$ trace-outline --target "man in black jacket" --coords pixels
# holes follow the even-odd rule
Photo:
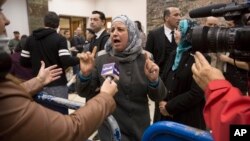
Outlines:
[[[26,44],[24,48],[21,53],[21,58],[20,63],[25,67],[31,67],[33,71],[33,75],[37,75],[39,71],[40,66],[42,59],[45,63],[45,66],[48,67],[57,64],[61,68],[65,69],[70,66],[74,66],[80,63],[78,57],[72,57],[67,47],[67,43],[66,38],[56,32],[59,25],[59,16],[54,12],[48,12],[44,18],[44,27],[33,31],[32,35],[27,38]],[[60,78],[51,83],[44,88],[44,91],[54,96],[65,98],[68,98],[68,89],[66,85],[67,82],[64,70]],[[58,111],[64,114],[68,114],[68,109],[51,105],[42,104],[56,111]]]
[[[103,12],[99,11],[93,11],[91,16],[90,19],[90,25],[91,29],[93,29],[95,33],[96,37],[91,43],[89,47],[89,49],[91,52],[96,45],[97,47],[97,51],[103,50],[106,42],[107,42],[108,38],[109,38],[109,34],[106,30],[105,27],[106,21],[105,14]]]
[[[174,32],[173,31],[178,28],[178,25],[181,18],[181,14],[179,8],[175,7],[168,7],[164,12],[164,18],[163,16],[164,22],[163,26],[160,27],[152,31],[150,31],[147,37],[146,50],[152,53],[154,57],[155,63],[159,66],[160,70],[160,77],[162,77],[163,71],[167,63],[167,61],[171,52],[176,49],[176,44],[174,39],[172,39],[173,37]],[[155,109],[154,122],[158,121],[160,118],[159,107],[157,102],[156,101]]]

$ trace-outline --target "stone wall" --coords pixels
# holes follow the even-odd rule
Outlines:
[[[175,6],[180,8],[182,12],[182,16],[187,17],[188,17],[188,13],[190,10],[211,4],[222,3],[228,3],[232,1],[233,0],[147,0],[147,31],[149,31],[156,28],[157,27],[161,26],[163,23],[163,14],[164,8],[171,6]],[[239,0],[237,1],[241,1],[243,0]],[[198,20],[200,20],[199,18]]]
[[[29,27],[30,33],[32,33],[32,31],[40,27],[44,27],[43,23],[43,19],[45,15],[48,11],[48,0],[26,0],[27,4],[28,13]]]

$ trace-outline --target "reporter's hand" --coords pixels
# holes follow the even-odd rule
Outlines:
[[[41,61],[41,66],[39,72],[37,76],[37,78],[44,86],[55,80],[59,79],[61,74],[62,74],[62,70],[61,68],[57,68],[57,65],[55,65],[45,68],[45,64],[44,61]]]
[[[195,62],[192,66],[193,77],[197,84],[204,90],[206,90],[205,89],[209,83],[210,82],[214,80],[225,79],[221,71],[211,66],[204,56],[199,52],[196,52],[194,56],[195,60]]]
[[[80,69],[82,73],[84,76],[88,76],[91,72],[94,67],[95,63],[95,57],[97,49],[97,47],[94,47],[94,48],[91,54],[89,51],[85,53],[84,52],[82,53],[78,56],[80,59]]]
[[[113,96],[117,93],[118,89],[117,88],[117,84],[109,77],[107,77],[103,83],[101,87],[100,92],[106,93],[112,95]]]
[[[146,61],[145,60],[144,70],[145,74],[149,80],[150,81],[152,82],[157,81],[157,80],[159,76],[159,69],[158,65],[157,65],[151,60],[150,59],[147,53],[145,53],[145,57]]]

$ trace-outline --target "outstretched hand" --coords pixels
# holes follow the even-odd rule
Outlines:
[[[97,49],[96,45],[93,49],[92,53],[88,51],[89,52],[84,53],[84,52],[79,55],[80,61],[80,67],[81,71],[84,76],[88,76],[91,72],[94,67],[95,63],[95,57]]]
[[[61,74],[62,74],[62,70],[61,68],[57,68],[57,65],[55,65],[45,68],[45,65],[44,61],[41,61],[41,66],[39,72],[37,76],[37,78],[44,86],[50,83],[51,82],[56,80],[59,79]]]
[[[148,54],[146,52],[145,54],[145,61],[144,70],[145,74],[149,80],[149,81],[153,82],[157,81],[157,80],[159,76],[159,69],[158,65],[157,65],[150,59]]]
[[[205,89],[209,83],[210,82],[214,80],[225,79],[221,71],[216,68],[212,67],[206,59],[200,52],[196,52],[194,56],[195,60],[195,62],[192,66],[193,77],[197,84],[204,90],[206,90]]]

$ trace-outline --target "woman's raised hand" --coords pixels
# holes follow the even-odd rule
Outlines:
[[[146,58],[144,69],[145,74],[149,80],[149,81],[154,82],[158,80],[159,74],[159,69],[158,65],[153,62],[149,57],[147,53],[145,53],[145,60]]]
[[[80,71],[81,71],[83,76],[87,76],[90,75],[91,72],[94,67],[95,63],[95,57],[97,49],[96,45],[95,47],[94,47],[92,52],[81,53],[79,56],[80,60]]]

